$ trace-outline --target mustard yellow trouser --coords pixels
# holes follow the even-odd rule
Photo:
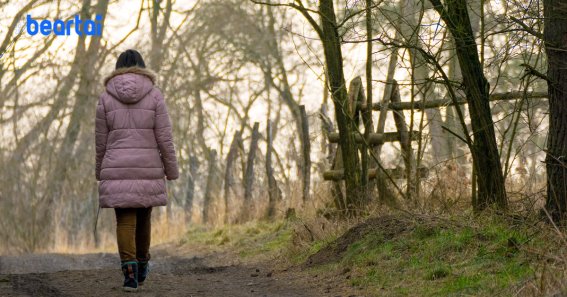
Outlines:
[[[121,261],[148,261],[150,258],[149,250],[151,237],[151,215],[152,207],[148,208],[116,208],[115,210],[117,225],[116,231],[119,254]]]

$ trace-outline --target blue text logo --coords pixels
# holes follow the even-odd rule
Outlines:
[[[89,36],[102,36],[102,15],[96,15],[94,20],[81,20],[78,14],[72,19],[65,21],[56,18],[52,23],[50,20],[40,20],[42,21],[35,20],[29,15],[26,16],[26,30],[29,35],[36,35],[38,32],[45,36],[49,36],[52,32],[56,35],[66,35],[68,36],[72,34],[72,27],[74,27],[74,32],[81,37],[83,34]]]

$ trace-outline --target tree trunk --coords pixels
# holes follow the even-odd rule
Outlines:
[[[465,144],[455,136],[447,132],[446,138],[448,157],[451,159],[455,160],[458,165],[465,165]],[[459,105],[448,105],[446,111],[446,118],[443,125],[454,132],[460,131],[459,125],[458,114],[459,112],[464,113],[463,107]],[[447,73],[450,80],[455,81],[462,81],[461,71],[456,58],[454,58],[448,61],[449,64]],[[453,47],[454,42],[451,42],[451,51],[454,56],[455,50]],[[460,111],[455,110],[460,108]],[[447,100],[449,96],[447,93]]]
[[[202,153],[206,156],[210,155],[209,154],[210,149],[207,145],[205,139],[205,124],[206,124],[204,115],[203,104],[201,96],[201,90],[197,88],[194,90],[195,98],[195,103],[194,107],[196,111],[197,115],[197,126],[196,133],[197,141],[202,150]]]
[[[302,190],[303,204],[309,199],[310,186],[311,174],[311,160],[310,156],[311,152],[311,148],[309,134],[309,123],[308,119],[304,105],[300,105],[301,122],[302,126],[301,131],[303,141],[301,141],[302,149],[301,147],[302,163],[302,167],[301,165],[303,182],[302,183]]]
[[[199,166],[199,162],[196,156],[191,155],[189,159],[189,174],[187,182],[186,198],[185,205],[185,212],[188,222],[191,222],[192,217],[193,205],[194,201],[195,191],[196,178]]]
[[[492,204],[503,210],[507,207],[507,202],[504,179],[500,162],[489,101],[489,84],[484,75],[477,48],[465,0],[447,0],[444,7],[439,0],[430,0],[448,27],[455,40],[456,50],[463,77],[463,83],[469,108],[474,139],[471,150],[478,186],[478,197],[473,197],[473,208],[477,211],[482,210]]]
[[[567,33],[567,0],[544,0],[544,35],[548,64],[548,70],[547,75],[549,79],[548,83],[549,103],[549,124],[546,161],[547,179],[547,192],[546,209],[555,221],[563,220],[567,211],[567,172],[565,155],[567,157],[567,45],[565,37]]]
[[[224,180],[224,206],[225,208],[224,221],[226,225],[230,222],[229,217],[230,217],[229,204],[231,190],[233,190],[234,182],[234,175],[233,168],[236,160],[238,156],[238,146],[241,141],[241,131],[236,131],[233,137],[226,159],[226,164]]]
[[[445,137],[447,157],[443,159],[450,159],[455,160],[457,164],[462,166],[466,163],[465,152],[465,144],[452,134],[444,132]],[[447,73],[450,80],[455,81],[462,81],[461,71],[458,60],[456,57],[455,43],[454,38],[450,36],[451,40],[449,44],[449,56],[453,56],[456,58],[451,58],[448,62],[448,68]],[[444,122],[444,126],[455,132],[459,131],[459,127],[458,112],[465,112],[464,107],[457,105],[449,105],[446,109],[446,118]],[[473,0],[468,1],[471,26],[475,35],[479,32],[480,26],[480,5],[482,5],[481,0]],[[461,109],[461,111],[457,111],[456,109]]]
[[[344,75],[342,54],[340,40],[337,28],[336,18],[334,10],[333,0],[321,0],[319,6],[319,12],[321,17],[322,39],[322,43],[324,50],[326,67],[329,78],[329,85],[335,108],[335,114],[340,136],[340,144],[345,176],[346,196],[346,204],[350,212],[358,208],[360,200],[360,165],[357,145],[354,138],[354,132],[356,128],[353,121],[347,117],[348,106],[346,85]]]
[[[214,199],[218,197],[218,186],[219,188],[218,179],[217,154],[216,149],[211,149],[209,155],[209,165],[207,179],[202,212],[202,222],[205,224],[209,223],[210,219],[211,208],[211,204]]]
[[[170,25],[169,21],[172,10],[172,0],[167,0],[163,9],[161,6],[162,1],[152,1],[150,16],[150,32],[151,30],[150,38],[151,42],[150,57],[150,62],[149,66],[154,72],[159,72],[162,66],[162,62],[166,56],[164,53],[164,48],[163,46],[165,42],[166,33]],[[158,23],[158,19],[160,12],[163,12],[163,17],[160,24]]]
[[[369,133],[373,133],[372,110],[373,93],[372,92],[372,42],[373,44],[372,37],[372,0],[366,0],[365,6],[366,22],[366,34],[367,40],[366,47],[366,65],[365,69],[366,73],[366,95],[364,99],[364,103],[366,107],[362,112],[362,116],[364,125],[364,138],[368,140]],[[369,157],[369,152],[372,148],[363,144],[361,158],[361,183],[364,193],[364,200],[368,200],[370,195],[370,191],[373,187],[373,183],[370,182],[368,178],[368,169],[374,167],[373,159]]]
[[[246,165],[246,169],[244,179],[244,202],[240,217],[241,222],[244,222],[250,219],[250,213],[251,207],[254,177],[254,164],[256,153],[258,146],[258,142],[260,137],[259,130],[259,123],[255,122],[253,127],[251,139],[250,148],[248,154]]]
[[[303,105],[300,106],[293,96],[288,76],[288,71],[285,66],[284,56],[281,50],[280,42],[278,42],[275,26],[275,19],[270,6],[267,7],[269,40],[267,42],[271,52],[274,57],[276,70],[281,75],[280,82],[281,86],[277,87],[274,77],[270,68],[265,72],[265,76],[269,79],[269,83],[274,86],[281,100],[288,108],[291,114],[295,124],[300,144],[301,151],[299,163],[299,167],[302,173],[302,183],[303,203],[309,198],[310,180],[310,171],[311,166],[310,149],[309,124],[305,113],[305,109]]]
[[[270,220],[274,218],[275,214],[276,204],[281,198],[282,193],[277,184],[277,182],[274,176],[274,173],[272,165],[272,153],[273,147],[272,140],[272,125],[271,121],[268,121],[267,126],[267,138],[266,159],[265,161],[266,173],[268,181],[268,190],[269,200],[267,212],[266,216]]]

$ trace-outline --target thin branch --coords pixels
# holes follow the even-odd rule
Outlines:
[[[543,34],[534,30],[529,26],[526,24],[521,20],[513,16],[511,16],[510,19],[512,21],[520,26],[526,32],[541,40],[544,40],[544,38]]]
[[[266,2],[255,0],[249,0],[256,4],[272,6],[277,7],[290,7],[295,9],[299,11],[307,20],[311,25],[318,35],[320,39],[323,39],[323,32],[317,21],[310,15],[310,11],[319,15],[319,11],[314,10],[304,7],[301,1],[297,0],[295,1],[299,4],[290,3],[286,4],[280,3],[274,3]]]
[[[526,77],[528,75],[532,75],[544,80],[549,83],[553,83],[548,76],[540,72],[532,66],[528,64],[523,63],[523,64],[519,65],[525,67],[525,73],[522,78]]]

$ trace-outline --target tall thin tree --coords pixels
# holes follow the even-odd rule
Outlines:
[[[549,107],[549,125],[546,162],[547,176],[547,195],[546,208],[554,220],[564,219],[567,212],[567,169],[566,164],[567,146],[567,44],[564,39],[567,34],[567,0],[544,0],[544,32],[545,46],[548,59],[548,69],[547,73],[548,81]]]
[[[461,68],[465,92],[471,118],[473,138],[468,135],[473,162],[473,171],[478,184],[478,193],[475,198],[473,194],[473,208],[478,211],[486,208],[492,204],[504,210],[507,206],[505,183],[497,146],[489,99],[489,84],[484,74],[469,16],[466,0],[446,0],[443,5],[440,0],[430,0],[436,10],[447,26],[455,41],[457,57]]]

